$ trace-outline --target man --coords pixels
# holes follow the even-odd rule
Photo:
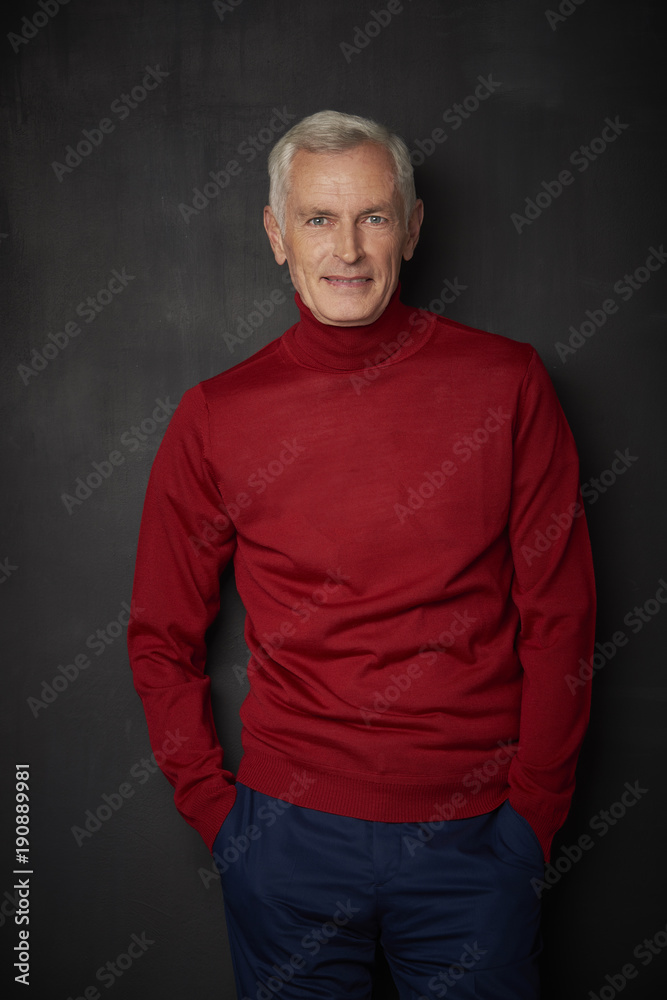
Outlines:
[[[462,326],[399,302],[399,268],[413,256],[423,216],[405,144],[381,125],[352,116],[323,111],[295,125],[270,155],[271,188],[264,223],[278,265],[288,261],[301,321],[248,360],[186,392],[166,432],[151,473],[140,536],[133,597],[141,612],[128,629],[131,660],[154,748],[176,727],[188,738],[163,764],[181,814],[203,835],[220,868],[239,998],[369,997],[374,948],[381,941],[401,998],[443,997],[526,1000],[538,997],[539,899],[530,882],[541,876],[553,836],[566,817],[589,707],[589,688],[570,693],[565,677],[593,648],[593,577],[573,440],[545,370],[532,346]],[[246,614],[250,691],[241,708],[244,754],[236,777],[224,769],[210,706],[204,634],[219,610],[219,573],[231,558]]]

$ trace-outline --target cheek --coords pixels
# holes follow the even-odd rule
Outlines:
[[[311,280],[313,273],[317,273],[311,255],[297,254],[291,257],[288,262],[290,273],[295,284],[299,284],[302,288],[307,285]]]
[[[397,258],[396,253],[386,253],[383,258],[384,262],[384,266],[386,271],[392,273],[400,266],[400,258]]]

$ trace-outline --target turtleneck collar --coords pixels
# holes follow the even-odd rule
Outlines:
[[[305,367],[347,373],[382,365],[397,363],[417,351],[431,335],[435,318],[421,310],[404,305],[400,300],[400,282],[379,319],[368,325],[345,327],[324,324],[316,318],[297,292],[294,299],[300,313],[300,321],[283,335],[282,340],[286,348],[296,361]]]

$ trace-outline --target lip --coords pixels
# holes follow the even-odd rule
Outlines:
[[[362,275],[352,276],[327,275],[322,278],[330,283],[351,286],[360,286],[372,280],[370,277]]]

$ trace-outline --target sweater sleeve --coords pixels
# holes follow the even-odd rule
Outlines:
[[[509,526],[514,565],[512,597],[521,618],[515,646],[524,671],[518,751],[512,761],[509,776],[511,805],[530,822],[540,841],[547,861],[553,837],[567,816],[575,784],[576,763],[589,719],[591,682],[580,679],[580,660],[590,663],[595,637],[595,587],[590,547],[579,483],[579,462],[572,435],[550,379],[538,355],[533,351],[522,385],[514,436],[512,492]]]
[[[175,804],[187,822],[200,832],[210,850],[216,835],[235,798],[234,776],[223,768],[223,751],[217,736],[212,713],[209,678],[205,675],[206,657],[205,633],[220,609],[219,576],[235,549],[235,532],[214,479],[209,460],[208,412],[202,388],[197,386],[185,393],[169,424],[152,466],[142,515],[132,597],[132,615],[128,629],[128,646],[135,687],[143,702],[151,745],[161,770],[173,786]]]

